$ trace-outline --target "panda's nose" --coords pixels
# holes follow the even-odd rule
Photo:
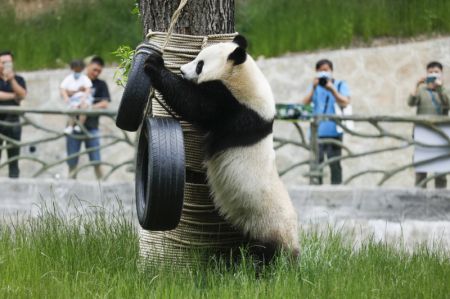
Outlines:
[[[185,73],[180,67],[180,72],[182,77],[185,77]]]

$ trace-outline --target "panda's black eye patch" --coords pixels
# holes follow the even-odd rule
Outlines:
[[[204,64],[204,62],[205,61],[201,60],[197,63],[196,69],[196,73],[199,75],[202,71]]]

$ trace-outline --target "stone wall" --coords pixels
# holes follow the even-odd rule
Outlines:
[[[450,38],[441,38],[427,41],[370,48],[345,49],[330,51],[323,51],[307,54],[292,54],[276,58],[265,59],[261,58],[257,59],[258,64],[270,82],[277,102],[297,102],[303,97],[315,74],[314,67],[316,61],[322,58],[328,58],[332,60],[335,68],[334,73],[336,78],[346,80],[350,87],[352,95],[352,102],[355,114],[370,115],[388,114],[393,115],[412,115],[414,111],[406,105],[406,97],[414,88],[415,82],[425,74],[425,65],[432,60],[437,60],[443,63],[445,70],[450,72]],[[63,70],[48,70],[33,72],[23,72],[22,75],[27,79],[29,94],[28,98],[23,104],[27,107],[64,107],[59,95],[58,87],[63,78],[71,72],[68,68]],[[123,88],[115,84],[114,77],[115,67],[105,69],[101,77],[107,81],[113,98],[112,107],[118,107]],[[450,74],[443,80],[450,86]]]
[[[406,96],[413,91],[419,78],[425,76],[425,65],[432,60],[439,60],[444,66],[444,72],[448,73],[444,81],[450,89],[450,38],[441,38],[426,41],[369,48],[346,49],[330,51],[323,51],[306,54],[292,54],[277,58],[265,59],[259,59],[258,63],[270,82],[277,102],[297,102],[305,95],[315,73],[315,63],[322,58],[329,58],[334,64],[334,74],[337,79],[346,80],[350,87],[354,112],[363,115],[378,115],[382,114],[395,115],[411,115],[415,112],[406,105]]]
[[[271,83],[277,102],[299,102],[313,79],[315,62],[322,58],[329,58],[335,63],[335,78],[346,80],[351,90],[354,114],[363,115],[412,115],[416,112],[406,105],[406,97],[414,88],[415,83],[425,72],[425,64],[432,60],[442,61],[447,72],[450,67],[450,37],[420,42],[371,48],[347,49],[301,54],[292,54],[277,58],[258,59],[258,64]],[[23,102],[25,107],[38,107],[45,108],[64,107],[59,95],[58,87],[61,80],[69,73],[68,69],[21,73],[27,79],[29,94],[27,100]],[[374,157],[349,161],[344,163],[344,177],[353,172],[377,166],[392,167],[404,164],[411,161],[412,149],[410,148],[399,152],[382,154]],[[392,142],[388,140],[380,141],[354,138],[349,136],[344,139],[346,144],[357,152],[379,146],[389,146]],[[294,148],[287,147],[278,153],[278,163],[280,167],[307,157],[307,153]],[[119,103],[123,89],[115,84],[113,80],[114,68],[106,68],[102,76],[108,82],[112,96],[111,107],[116,108]],[[409,186],[413,184],[413,172],[409,169],[389,182],[388,185],[401,186]],[[285,176],[284,180],[289,184],[304,184],[308,180],[303,175],[308,169],[304,167],[298,171]],[[279,123],[275,127],[275,135],[295,138],[296,136],[290,125]],[[52,125],[62,130],[64,126],[64,119],[41,117],[43,122],[51,121]],[[64,143],[60,142],[49,149],[40,149],[40,151],[50,151],[61,155],[65,153]],[[411,126],[388,125],[400,134],[407,135],[411,133]],[[126,155],[133,155],[129,150],[118,149],[107,154],[122,158]],[[355,181],[354,184],[374,185],[374,177],[367,176]],[[101,126],[103,130],[116,130],[113,123],[103,118]],[[129,179],[129,174],[119,174],[116,180]],[[61,166],[58,175],[64,177],[65,169]],[[369,129],[364,125],[356,125],[357,130]],[[87,171],[84,178],[91,179],[92,173]],[[444,81],[450,85],[450,73]],[[24,138],[31,132],[24,131]],[[0,173],[4,175],[4,168]]]
[[[289,191],[298,214],[301,229],[326,231],[331,230],[345,232],[344,236],[351,238],[356,246],[362,240],[372,237],[376,240],[383,240],[396,245],[404,244],[409,248],[425,243],[431,246],[441,245],[450,249],[450,210],[449,206],[450,194],[447,190],[424,190],[412,188],[369,188],[301,186],[302,187],[291,187]],[[107,213],[122,213],[138,225],[135,210],[133,183],[100,183],[45,179],[41,180],[26,179],[14,180],[0,178],[0,200],[2,204],[0,210],[0,222],[5,221],[9,223],[17,217],[21,219],[28,216],[35,217],[47,209],[61,211],[68,219],[94,211],[99,208]]]
[[[67,75],[71,73],[69,66],[67,69],[47,70],[28,72],[21,72],[20,74],[25,78],[27,83],[28,95],[26,100],[22,102],[24,107],[37,108],[35,107],[44,108],[64,108],[66,107],[59,93],[59,86],[61,82]],[[108,83],[109,90],[112,97],[111,107],[114,108],[118,107],[123,91],[122,87],[117,85],[114,80],[115,67],[105,68],[100,78],[104,80]]]

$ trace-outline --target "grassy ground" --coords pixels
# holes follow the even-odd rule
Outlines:
[[[450,1],[436,0],[348,0],[342,1],[320,0],[236,0],[236,28],[250,39],[250,50],[253,55],[274,56],[288,52],[313,50],[323,48],[333,48],[346,47],[358,42],[370,43],[371,39],[383,37],[397,37],[404,38],[435,34],[450,34]],[[54,12],[36,15],[30,18],[16,18],[12,8],[0,3],[0,28],[9,28],[0,37],[0,48],[9,48],[16,52],[18,69],[33,69],[66,66],[67,62],[75,58],[88,56],[95,53],[103,56],[110,62],[117,59],[111,53],[121,45],[129,45],[133,48],[140,42],[142,35],[138,17],[131,12],[135,6],[135,0],[80,0],[74,1],[62,0],[63,5]]]
[[[312,233],[302,234],[302,260],[294,265],[282,257],[271,266],[266,268],[259,279],[255,278],[255,272],[248,260],[231,269],[213,263],[208,267],[196,265],[184,270],[174,268],[170,270],[154,267],[143,273],[137,270],[138,248],[138,237],[132,224],[122,216],[107,217],[102,212],[65,221],[53,212],[45,212],[39,218],[13,225],[0,224],[0,298],[221,298],[448,298],[450,291],[450,266],[449,253],[438,249],[432,250],[422,247],[410,253],[368,240],[357,252],[339,233],[320,234]]]
[[[0,35],[0,49],[12,49],[16,55],[16,68],[29,70],[41,68],[68,67],[68,63],[73,59],[80,58],[95,54],[102,55],[109,63],[115,58],[112,52],[123,44],[131,45],[135,47],[141,39],[141,26],[137,16],[131,13],[134,6],[135,0],[85,0],[73,1],[63,0],[63,5],[56,10],[25,19],[16,17],[13,8],[4,4],[0,4],[0,28],[9,28]]]
[[[247,0],[239,1],[241,5],[238,10],[238,29],[252,41],[251,48],[253,54],[271,56],[289,52],[311,50],[323,48],[336,48],[348,46],[357,41],[362,41],[368,43],[374,38],[387,37],[397,37],[404,38],[435,33],[450,34],[450,1],[434,0],[347,0],[343,1],[321,0],[316,1],[306,0]]]

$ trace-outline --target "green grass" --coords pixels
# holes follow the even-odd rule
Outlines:
[[[450,34],[450,1],[432,0],[346,0],[339,1],[325,0],[241,0],[237,12],[237,29],[247,36],[251,42],[250,47],[253,56],[261,55],[272,56],[289,52],[314,50],[324,48],[336,48],[349,46],[357,40],[369,43],[373,38],[388,37],[395,37],[404,38],[435,33]]]
[[[282,257],[270,266],[262,270],[261,278],[256,278],[255,271],[248,259],[232,268],[223,267],[223,263],[212,263],[208,266],[194,265],[189,269],[155,267],[143,272],[138,272],[138,238],[135,227],[125,217],[118,215],[106,215],[102,210],[83,216],[74,217],[69,221],[63,219],[59,212],[46,210],[37,218],[21,222],[0,225],[0,298],[297,298],[448,298],[450,291],[450,266],[449,253],[441,249],[431,250],[421,246],[411,253],[369,240],[357,251],[338,233],[306,233],[301,235],[302,257],[299,263],[292,263]]]
[[[0,36],[0,48],[13,50],[16,56],[16,68],[28,70],[42,68],[68,67],[68,63],[73,59],[80,58],[95,54],[103,56],[110,63],[117,58],[111,53],[124,43],[134,47],[140,42],[142,35],[141,25],[136,15],[131,14],[136,0],[98,0],[94,1],[88,0],[70,1],[64,0],[64,5],[54,12],[50,12],[23,20],[16,18],[13,8],[5,4],[0,4],[0,28],[6,28]]]
[[[254,55],[276,56],[287,52],[306,51],[327,48],[337,48],[350,46],[356,42],[368,44],[375,38],[386,37],[403,38],[450,33],[450,1],[436,0],[346,0],[342,1],[324,0],[236,0],[236,29],[250,39],[250,52]],[[25,70],[66,66],[70,60],[96,54],[104,56],[109,63],[120,60],[111,53],[121,45],[128,45],[133,48],[142,40],[142,31],[139,19],[132,11],[135,7],[135,0],[80,0],[76,1],[62,0],[63,6],[55,11],[25,19],[16,19],[13,8],[4,3],[0,5],[0,28],[8,28],[0,37],[0,48],[13,49],[17,56],[16,63],[18,69]]]

